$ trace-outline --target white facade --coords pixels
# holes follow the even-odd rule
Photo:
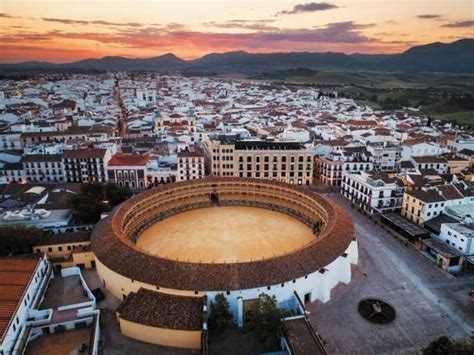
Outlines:
[[[15,349],[20,345],[19,342],[21,336],[25,331],[29,311],[37,307],[43,295],[44,287],[48,283],[50,274],[50,264],[45,254],[40,260],[35,271],[31,278],[29,283],[18,303],[18,306],[15,312],[12,316],[6,330],[0,346],[0,354],[8,355],[13,354]]]
[[[205,177],[205,165],[204,156],[186,156],[184,152],[184,155],[178,154],[178,172],[176,177],[176,181],[181,181],[197,179]]]
[[[285,307],[285,304],[293,301],[295,291],[299,296],[306,303],[318,301],[325,302],[329,301],[331,294],[331,290],[340,283],[348,284],[351,279],[351,264],[358,264],[358,256],[357,241],[354,239],[350,244],[344,254],[322,269],[300,278],[293,280],[289,280],[281,284],[263,286],[259,288],[230,291],[223,290],[207,292],[209,307],[211,302],[218,293],[223,293],[229,303],[232,313],[240,326],[244,317],[242,303],[247,300],[257,299],[261,293],[265,293],[271,296],[275,296],[280,307]]]
[[[458,251],[459,251],[465,255],[474,255],[474,225],[468,225],[460,223],[445,223],[441,225],[440,235],[437,238]]]
[[[399,164],[400,166],[402,147],[398,146],[383,144],[378,145],[370,145],[367,147],[367,151],[372,153],[374,165],[374,169],[378,171],[393,171],[398,170]]]
[[[435,156],[444,153],[444,151],[442,147],[435,143],[428,143],[425,142],[412,145],[402,145],[402,160],[410,160],[411,157],[416,156]]]
[[[393,212],[401,207],[403,192],[403,187],[401,187],[394,181],[389,181],[388,177],[382,177],[378,175],[373,175],[366,172],[348,172],[344,171],[342,174],[342,179],[341,194],[361,208],[371,213],[375,212],[380,213]]]

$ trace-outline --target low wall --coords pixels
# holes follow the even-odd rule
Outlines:
[[[159,345],[182,348],[193,349],[201,349],[201,342],[202,330],[192,331],[169,329],[148,326],[132,322],[119,318],[121,333],[126,336],[142,341]]]

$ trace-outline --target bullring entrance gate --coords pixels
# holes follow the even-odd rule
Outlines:
[[[211,204],[216,205],[219,203],[219,196],[216,190],[214,188],[214,190],[209,196],[211,203]]]

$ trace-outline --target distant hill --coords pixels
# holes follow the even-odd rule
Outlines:
[[[334,69],[351,71],[360,70],[406,72],[435,72],[465,74],[474,74],[474,39],[463,39],[450,43],[435,43],[413,47],[402,53],[391,55],[375,55],[357,54],[347,55],[343,53],[317,53],[301,52],[257,54],[240,51],[208,54],[198,59],[186,61],[172,54],[149,58],[128,58],[116,56],[110,56],[99,59],[88,59],[65,64],[56,64],[44,62],[28,62],[16,64],[0,64],[0,70],[6,72],[10,69],[15,70],[26,69],[67,69],[114,70],[146,70],[164,72],[178,71],[188,74],[198,74],[207,75],[232,73],[257,74],[274,70],[285,70],[306,68],[311,70],[326,69]]]

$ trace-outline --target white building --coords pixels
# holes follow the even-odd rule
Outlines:
[[[474,195],[464,183],[457,183],[459,184],[442,185],[430,188],[424,188],[417,190],[405,192],[403,196],[401,215],[412,221],[421,225],[426,221],[438,216],[451,206],[457,206],[474,202]]]
[[[203,178],[205,175],[205,162],[204,155],[201,150],[197,149],[187,151],[182,151],[178,153],[178,172],[176,177],[176,181],[182,181]]]
[[[42,300],[44,289],[48,283],[49,278],[51,274],[51,267],[46,255],[40,258],[9,258],[0,260],[0,335],[1,339],[0,350],[0,354],[9,355],[23,352],[17,352],[19,348],[23,346],[22,341],[25,331],[27,321],[30,310],[36,309]]]
[[[359,172],[352,172],[344,171],[342,174],[342,179],[341,194],[352,202],[370,213],[381,213],[392,212],[400,209],[401,205],[404,187],[402,183],[397,178],[392,178],[385,174],[380,173],[374,174],[363,171]]]
[[[429,142],[406,141],[402,143],[402,160],[410,160],[411,157],[418,156],[435,156],[444,153],[443,147],[435,143]]]
[[[377,171],[397,171],[400,165],[402,148],[397,144],[379,143],[381,144],[371,144],[367,146],[367,151],[372,153],[374,165],[374,169]]]
[[[465,255],[474,255],[474,224],[452,223],[445,223],[441,225],[441,230],[438,239],[444,242],[451,247],[459,251]]]
[[[32,154],[28,155],[25,155],[22,161],[24,173],[27,181],[30,182],[36,182],[55,183],[64,181],[64,171],[61,159],[61,154]]]
[[[447,173],[448,169],[448,164],[447,160],[443,157],[433,156],[414,156],[410,160],[417,169],[434,169],[437,173],[442,174]]]

